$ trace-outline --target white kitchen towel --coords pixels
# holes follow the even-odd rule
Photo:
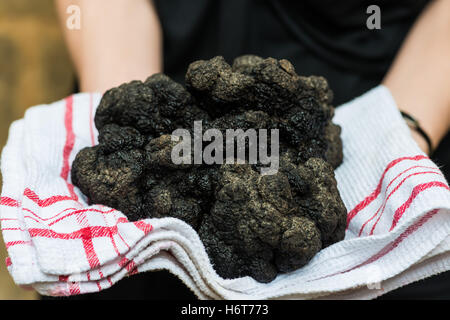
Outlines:
[[[223,279],[215,273],[197,233],[187,224],[174,218],[152,219],[131,222],[119,211],[100,205],[88,205],[85,197],[70,181],[71,162],[81,148],[97,144],[97,132],[93,123],[93,117],[101,96],[97,94],[77,94],[52,104],[33,107],[27,111],[24,118],[11,124],[8,141],[2,153],[1,164],[3,187],[0,202],[0,216],[4,242],[8,250],[7,267],[17,285],[30,285],[42,294],[56,296],[80,294],[99,291],[110,287],[125,276],[158,269],[166,269],[177,275],[201,299],[244,299],[373,298],[404,285],[450,269],[450,189],[440,170],[416,145],[387,88],[378,86],[360,97],[336,109],[335,122],[341,126],[344,149],[344,162],[336,171],[338,187],[348,212],[348,226],[345,239],[320,251],[306,266],[288,274],[281,274],[272,282],[265,284],[259,283],[249,277],[234,279]]]

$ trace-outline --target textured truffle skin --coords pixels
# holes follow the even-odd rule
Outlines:
[[[279,273],[292,271],[306,264],[321,249],[343,239],[346,225],[346,211],[337,188],[334,171],[342,161],[342,143],[340,137],[340,127],[331,122],[334,110],[331,104],[333,96],[324,77],[299,77],[289,61],[247,55],[236,58],[231,67],[222,57],[191,63],[186,74],[186,88],[161,74],[151,76],[145,82],[133,81],[112,89],[105,93],[96,112],[95,123],[99,133],[99,145],[80,150],[72,166],[72,181],[88,198],[90,202],[106,205],[120,210],[132,221],[144,218],[171,216],[184,220],[197,231],[218,274],[225,278],[249,276],[261,282],[270,282]],[[171,152],[176,143],[171,140],[173,130],[183,128],[193,131],[193,122],[202,120],[204,131],[213,127],[225,133],[225,129],[280,129],[280,159],[278,173],[271,175],[260,175],[261,164],[187,164],[175,165],[171,159]]]

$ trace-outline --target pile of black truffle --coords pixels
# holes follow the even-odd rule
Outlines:
[[[152,75],[145,82],[134,81],[112,89],[104,94],[95,116],[95,124],[99,132],[99,145],[80,150],[72,166],[72,181],[88,198],[91,203],[106,205],[120,210],[132,221],[144,218],[174,217],[184,220],[197,231],[218,274],[226,279],[249,275],[260,282],[270,282],[279,273],[292,271],[304,265],[321,249],[343,239],[346,225],[346,210],[340,197],[333,171],[342,161],[342,144],[340,138],[340,128],[331,122],[334,110],[331,104],[332,94],[324,77],[299,77],[289,61],[247,55],[237,58],[231,67],[221,56],[207,61],[196,61],[189,66],[186,76],[186,88],[163,74]],[[256,164],[189,164],[175,165],[171,159],[171,152],[174,145],[170,136],[175,129],[184,128],[192,131],[194,121],[202,120],[204,130],[215,128],[222,130],[233,128],[278,129],[280,142],[278,174],[261,175]]]

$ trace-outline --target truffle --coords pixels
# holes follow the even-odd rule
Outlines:
[[[224,278],[250,276],[261,282],[270,282],[280,273],[289,272],[302,267],[321,249],[343,239],[345,231],[346,211],[337,188],[334,171],[342,161],[342,143],[340,137],[340,127],[330,122],[333,116],[332,93],[323,77],[304,77],[297,75],[290,61],[246,55],[238,57],[231,66],[221,57],[193,62],[186,72],[186,88],[162,74],[151,75],[145,82],[134,81],[106,91],[95,114],[95,124],[99,132],[99,145],[82,149],[77,155],[72,166],[72,181],[88,198],[91,203],[103,204],[120,210],[132,221],[145,218],[172,217],[181,219],[192,226],[198,233],[217,273]],[[201,121],[204,130],[216,129],[224,133],[229,129],[279,130],[279,169],[273,174],[262,175],[259,170],[264,164],[245,160],[242,164],[214,163],[188,163],[175,164],[171,156],[177,142],[172,137],[173,130],[182,128],[195,135],[194,121]],[[247,140],[245,147],[248,154],[251,142]]]

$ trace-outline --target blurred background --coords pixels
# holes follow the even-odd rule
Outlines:
[[[24,112],[28,107],[39,104],[52,102],[72,94],[75,83],[74,74],[61,32],[55,9],[53,0],[0,0],[0,150],[5,145],[9,127],[12,121],[23,117]],[[7,253],[2,239],[0,245],[0,300],[7,299],[37,299],[35,292],[22,289],[15,285],[6,269],[5,260]],[[0,175],[0,191],[2,186],[1,173]]]

